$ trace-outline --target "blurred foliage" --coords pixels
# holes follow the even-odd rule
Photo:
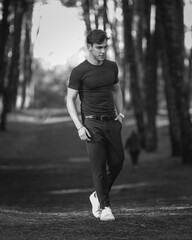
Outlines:
[[[36,59],[34,65],[34,71],[32,79],[35,85],[34,90],[34,100],[31,105],[30,107],[33,108],[61,108],[65,107],[65,99],[67,91],[67,83],[69,76],[70,71],[69,67],[65,66],[66,67],[60,66],[56,66],[53,68],[46,68],[45,65],[44,60],[40,59]]]

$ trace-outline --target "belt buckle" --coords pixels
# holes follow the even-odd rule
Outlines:
[[[103,121],[108,121],[109,119],[110,118],[106,115],[102,115],[100,117],[102,122]]]
[[[95,117],[93,115],[89,115],[84,117],[87,119],[93,119]]]

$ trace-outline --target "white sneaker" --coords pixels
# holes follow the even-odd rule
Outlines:
[[[92,212],[93,214],[96,218],[100,218],[101,217],[101,213],[102,209],[100,209],[100,204],[97,197],[96,192],[93,192],[90,196],[89,198],[92,205]]]
[[[106,207],[102,210],[100,220],[103,221],[115,221],[115,218],[110,207]]]

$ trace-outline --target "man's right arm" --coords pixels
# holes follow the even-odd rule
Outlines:
[[[68,88],[67,99],[67,107],[69,114],[75,125],[78,131],[79,136],[81,139],[82,140],[90,140],[90,136],[91,137],[88,131],[83,125],[79,118],[76,105],[76,101],[78,94],[78,90],[72,89],[73,88]]]
[[[67,100],[67,107],[69,114],[75,125],[77,129],[80,129],[83,125],[80,120],[78,116],[76,105],[76,101],[78,93],[78,90],[73,89],[69,88],[68,87]]]

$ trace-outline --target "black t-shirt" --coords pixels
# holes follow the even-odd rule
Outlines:
[[[116,63],[112,61],[106,60],[100,65],[93,65],[86,60],[80,64],[72,70],[70,78],[68,87],[79,91],[79,96],[81,101],[81,105],[82,115],[92,115],[90,114],[98,115],[102,114],[113,115],[115,112],[112,90],[113,90],[113,85],[119,81],[118,76],[118,68]]]

